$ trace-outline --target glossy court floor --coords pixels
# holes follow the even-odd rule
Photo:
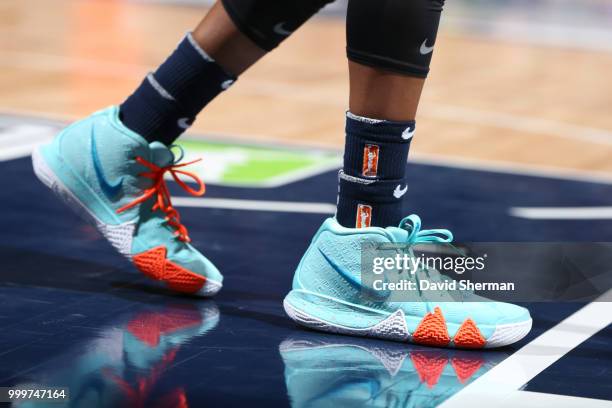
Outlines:
[[[333,11],[308,25],[206,112],[183,143],[191,154],[203,156],[205,165],[197,170],[209,182],[205,199],[184,198],[179,188],[172,190],[195,245],[220,266],[226,278],[224,290],[212,301],[170,294],[139,275],[102,240],[94,229],[65,209],[34,177],[28,155],[33,145],[49,139],[69,120],[121,99],[202,13],[201,7],[170,2],[59,1],[51,8],[47,2],[11,1],[3,2],[0,113],[0,251],[2,262],[0,285],[0,387],[27,384],[69,386],[72,406],[87,407],[362,406],[414,407],[483,405],[502,406],[609,406],[612,399],[611,303],[529,303],[534,320],[533,332],[515,346],[496,351],[454,351],[317,333],[299,328],[286,318],[281,305],[294,269],[320,222],[333,213],[345,91],[340,11]],[[460,2],[443,25],[441,46],[421,113],[414,158],[409,165],[409,211],[421,214],[426,227],[448,227],[460,241],[612,241],[611,180],[612,120],[609,114],[610,83],[604,80],[612,60],[600,23],[610,5],[605,1],[557,2],[533,2],[543,19],[531,21],[527,3]],[[485,71],[474,71],[476,53],[487,52],[492,66]],[[167,34],[156,37],[158,46],[144,40],[158,28]],[[563,26],[569,15],[590,25]],[[301,61],[315,55],[310,70]],[[559,65],[570,60],[579,70]],[[515,95],[517,80],[525,96]],[[581,35],[569,36],[559,25]],[[284,119],[271,126],[272,116]],[[328,35],[327,45],[316,39]]]

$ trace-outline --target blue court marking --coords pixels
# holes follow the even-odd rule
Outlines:
[[[281,303],[290,286],[293,271],[324,215],[212,209],[181,208],[182,215],[196,246],[221,268],[226,278],[224,290],[212,301],[170,294],[134,271],[133,267],[115,253],[96,231],[73,215],[34,178],[28,158],[0,163],[0,202],[4,203],[0,218],[0,256],[3,261],[0,295],[0,386],[34,383],[70,386],[75,401],[87,407],[94,399],[104,406],[116,406],[137,397],[148,402],[186,398],[190,406],[232,406],[240,404],[282,406],[301,401],[339,401],[348,394],[356,397],[365,388],[370,398],[396,397],[401,405],[418,402],[422,406],[435,406],[511,353],[579,308],[579,304],[529,304],[534,320],[534,331],[519,344],[500,351],[461,353],[386,342],[320,334],[298,328],[284,314]],[[409,165],[409,211],[421,214],[425,228],[448,227],[462,241],[534,241],[557,240],[612,241],[612,225],[599,221],[530,221],[509,216],[508,209],[514,206],[542,206],[609,205],[612,189],[610,185],[413,164]],[[337,173],[331,172],[271,190],[209,186],[207,197],[335,203]],[[568,370],[565,376],[540,374],[529,386],[555,393],[573,383],[575,370]],[[583,353],[575,360],[582,378],[601,376],[600,354]],[[320,380],[315,388],[299,387],[306,371],[315,370]],[[139,384],[145,384],[146,395],[133,394]],[[594,340],[609,348],[609,335]],[[593,393],[611,399],[609,388]],[[320,368],[337,365],[336,375]],[[324,354],[325,347],[333,347],[338,353]],[[394,375],[395,362],[403,361]]]

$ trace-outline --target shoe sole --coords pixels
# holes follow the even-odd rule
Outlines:
[[[532,328],[532,319],[510,324],[496,325],[492,335],[483,342],[467,342],[455,343],[458,333],[452,339],[447,336],[447,340],[443,342],[429,341],[429,339],[415,339],[418,329],[412,335],[408,329],[404,312],[400,309],[393,313],[387,313],[387,317],[376,324],[368,327],[357,328],[330,322],[322,318],[305,311],[303,307],[296,306],[290,299],[298,296],[299,290],[292,290],[287,296],[283,303],[284,309],[288,316],[297,323],[302,326],[321,331],[354,336],[368,337],[427,345],[457,348],[498,348],[512,344],[524,338]],[[344,302],[325,297],[325,302],[334,302],[333,311],[336,316],[344,313],[355,316],[362,309],[367,313],[364,308],[357,305]],[[419,320],[421,324],[435,315],[430,314],[424,317],[417,317],[409,316],[408,318]],[[317,295],[308,291],[308,296],[317,296]]]
[[[35,175],[46,186],[63,202],[77,214],[81,219],[95,227],[114,248],[131,262],[133,262],[133,256],[130,250],[132,237],[136,225],[132,222],[116,225],[112,225],[106,224],[99,220],[59,178],[44,158],[42,151],[44,146],[36,147],[32,154],[32,163]],[[222,287],[222,283],[205,278],[206,279],[203,285],[195,294],[207,297],[215,295]]]

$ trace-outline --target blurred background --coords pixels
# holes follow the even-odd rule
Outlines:
[[[418,116],[419,131],[411,153],[416,161],[580,174],[612,180],[612,78],[612,0],[452,0],[447,2],[431,71]],[[105,106],[121,102],[138,84],[142,77],[164,59],[185,32],[197,24],[211,2],[196,0],[3,0],[0,5],[0,112],[66,120],[76,119]],[[200,116],[190,133],[242,140],[279,141],[283,143],[341,148],[343,141],[343,113],[347,106],[348,88],[344,27],[345,2],[339,0],[297,31],[295,35],[239,79],[239,83],[211,104]]]

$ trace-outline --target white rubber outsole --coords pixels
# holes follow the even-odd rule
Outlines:
[[[46,186],[62,201],[86,222],[95,227],[111,244],[116,250],[129,260],[132,261],[131,246],[131,240],[136,224],[131,222],[117,225],[108,225],[99,220],[63,183],[55,174],[44,159],[41,151],[41,147],[36,147],[32,153],[32,163],[35,175]],[[222,287],[222,283],[209,279],[207,279],[203,287],[194,294],[206,297],[213,296],[220,291]]]
[[[383,321],[373,326],[365,328],[353,328],[332,323],[326,321],[311,315],[297,308],[285,299],[283,303],[285,311],[290,318],[300,325],[316,330],[346,335],[377,338],[396,341],[411,342],[411,337],[406,324],[404,312],[400,309],[390,315]],[[496,348],[506,346],[514,343],[525,337],[531,329],[532,325],[532,318],[526,321],[510,324],[498,325],[493,333],[487,340],[484,348]],[[453,347],[452,343],[449,347]]]

